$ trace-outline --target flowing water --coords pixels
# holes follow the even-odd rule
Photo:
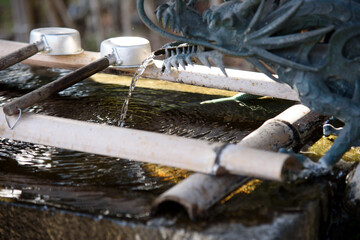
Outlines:
[[[149,215],[149,207],[154,198],[178,182],[187,177],[190,173],[183,170],[137,162],[132,160],[107,157],[66,150],[53,147],[33,144],[0,138],[0,200],[54,207],[74,211],[125,218],[142,219]],[[127,120],[124,124],[125,127],[206,140],[214,142],[223,142],[236,143],[266,120],[276,115],[294,103],[271,99],[254,99],[243,104],[233,101],[211,104],[199,104],[202,102],[224,96],[141,87],[137,86],[137,91],[131,93],[132,99],[127,112]],[[119,121],[118,111],[128,94],[128,87],[116,84],[103,84],[87,79],[57,94],[43,102],[31,107],[26,111],[61,117],[112,125],[117,125]],[[0,106],[11,100],[62,76],[70,72],[66,70],[30,67],[25,65],[18,64],[0,72]]]
[[[127,97],[126,97],[122,107],[119,121],[118,126],[123,127],[125,123],[126,116],[128,109],[130,98],[131,100],[132,92],[134,91],[136,84],[137,80],[139,79],[146,69],[148,65],[149,65],[153,62],[154,56],[154,52],[153,52],[143,61],[141,65],[136,71],[132,78],[129,88],[129,92]]]
[[[277,183],[266,181],[244,186],[214,206],[195,222],[190,221],[186,215],[182,214],[157,218],[150,217],[150,205],[156,197],[192,173],[184,170],[137,162],[132,160],[106,157],[6,139],[0,137],[0,203],[3,208],[1,214],[0,240],[2,237],[2,230],[7,229],[9,236],[19,231],[20,238],[26,235],[30,240],[31,234],[38,229],[39,216],[38,212],[60,216],[57,220],[64,218],[63,210],[71,211],[70,218],[76,220],[76,227],[71,230],[68,226],[69,222],[60,225],[65,228],[60,234],[76,231],[75,236],[80,232],[86,232],[91,224],[83,218],[73,217],[85,214],[99,223],[101,218],[112,219],[127,230],[139,223],[145,223],[149,228],[156,229],[158,225],[176,227],[186,234],[187,230],[202,231],[212,225],[221,226],[230,226],[228,230],[221,229],[221,235],[230,233],[235,229],[242,232],[242,227],[260,227],[259,231],[250,236],[266,235],[263,227],[270,226],[272,231],[279,226],[267,225],[280,216],[301,212],[302,218],[297,218],[295,223],[300,231],[305,232],[317,227],[315,219],[303,218],[307,213],[328,212],[325,208],[336,207],[331,212],[331,222],[325,239],[338,239],[343,237],[343,233],[349,234],[349,228],[354,230],[353,236],[358,236],[358,221],[350,222],[343,209],[343,191],[337,191],[338,197],[334,200],[329,198],[329,192],[335,192],[336,186],[345,182],[345,176],[341,171],[332,176],[338,180],[329,182],[322,178],[300,183]],[[244,102],[230,101],[217,103],[209,100],[225,97],[220,94],[208,94],[210,90],[180,91],[161,89],[143,84],[147,80],[139,79],[136,93],[132,91],[138,78],[133,78],[130,90],[126,85],[98,83],[96,75],[91,79],[85,80],[28,109],[31,112],[110,125],[119,125],[119,110],[128,95],[133,97],[128,109],[125,127],[217,142],[236,143],[268,119],[276,115],[293,104],[292,102],[266,98],[248,100]],[[0,106],[70,72],[66,70],[30,67],[25,65],[18,64],[0,72]],[[93,228],[95,232],[106,236],[112,228],[112,224],[102,224],[100,228]],[[152,235],[134,229],[136,236],[147,238]],[[314,199],[324,204],[318,211],[313,208]],[[25,218],[26,224],[33,221],[33,226],[25,226],[18,218]],[[51,230],[60,226],[49,222]],[[312,154],[318,154],[318,150],[310,148]],[[325,149],[322,138],[318,145]],[[243,225],[238,229],[235,225],[238,221]],[[38,211],[49,208],[51,211]],[[126,77],[127,82],[131,79]]]

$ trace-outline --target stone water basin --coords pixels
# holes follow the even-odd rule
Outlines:
[[[290,239],[315,239],[327,236],[332,203],[329,195],[338,189],[338,185],[324,178],[294,183],[277,183],[268,181],[252,180],[222,200],[195,221],[190,220],[184,211],[177,207],[151,216],[150,207],[155,198],[191,174],[189,171],[139,162],[127,159],[119,159],[77,152],[5,139],[0,139],[0,239],[184,239]],[[236,143],[267,120],[291,106],[295,102],[266,98],[253,99],[242,102],[231,101],[223,103],[199,104],[204,101],[233,95],[237,93],[140,78],[131,100],[125,127],[220,142]],[[127,94],[131,77],[97,74],[30,108],[32,112],[117,126],[122,104]],[[0,72],[0,106],[12,98],[22,95],[69,72],[65,70],[34,67],[19,64]],[[320,151],[313,147],[310,152],[316,157]],[[345,179],[341,172],[332,176],[337,179]],[[317,140],[320,135],[316,135],[313,140]]]

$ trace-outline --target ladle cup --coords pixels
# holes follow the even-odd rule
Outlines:
[[[39,52],[49,55],[71,55],[78,54],[82,52],[80,36],[79,32],[77,30],[69,28],[50,27],[48,28],[41,28],[35,29],[30,32],[30,44],[1,58],[0,59],[0,70],[6,69],[6,68],[24,60],[34,55]]]
[[[4,105],[3,110],[6,115],[13,115],[18,113],[22,110],[36,103],[45,99],[51,95],[67,88],[91,76],[96,73],[101,71],[112,65],[124,68],[135,68],[140,66],[144,59],[146,59],[151,53],[151,49],[149,41],[146,39],[138,37],[120,37],[116,38],[113,38],[106,40],[101,43],[101,58],[96,61],[81,68],[59,79],[45,85],[35,90]]]

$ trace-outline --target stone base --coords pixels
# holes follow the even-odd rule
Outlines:
[[[221,239],[259,239],[264,240],[277,239],[318,239],[321,231],[320,227],[326,215],[327,193],[325,184],[310,186],[306,183],[295,186],[283,184],[264,182],[260,187],[250,194],[237,194],[225,202],[218,204],[212,208],[202,217],[196,221],[190,221],[183,211],[176,211],[171,214],[167,213],[163,215],[138,219],[112,218],[100,215],[96,216],[92,214],[33,205],[10,202],[1,202],[0,207],[0,239],[86,239],[121,239],[134,240],[147,239],[151,240],[160,239],[194,239],[198,240]]]

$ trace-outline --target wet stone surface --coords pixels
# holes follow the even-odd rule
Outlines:
[[[106,157],[4,139],[0,139],[0,239],[183,239],[315,239],[325,237],[331,206],[330,195],[340,187],[325,178],[294,183],[278,183],[258,180],[252,181],[218,203],[195,221],[191,221],[185,213],[172,206],[171,211],[154,216],[150,216],[150,205],[157,196],[191,174],[187,171],[137,162],[132,160]],[[197,93],[159,89],[148,87],[137,87],[134,92],[129,107],[125,127],[145,130],[211,141],[236,143],[266,120],[276,115],[295,103],[267,98],[249,100],[245,102],[230,101],[225,103],[199,104],[204,101],[224,96],[214,94],[210,95],[199,90]],[[107,83],[102,84],[91,79],[87,79],[28,109],[30,112],[113,125],[118,125],[121,107],[128,91],[128,86]],[[20,64],[0,72],[0,105],[4,104],[14,97],[20,96],[69,72],[65,70],[35,68]]]
[[[0,207],[0,220],[1,226],[0,235],[5,239],[111,239],[237,239],[241,238],[258,239],[317,239],[321,229],[321,223],[326,222],[327,197],[328,187],[323,183],[319,182],[315,184],[286,185],[263,182],[251,194],[244,192],[239,193],[226,202],[217,204],[203,216],[195,221],[190,221],[184,212],[178,211],[151,217],[142,217],[137,219],[120,217],[110,217],[104,214],[89,214],[91,206],[80,212],[81,206],[73,206],[77,209],[64,211],[64,207],[47,205],[36,203],[36,207],[32,204],[6,203],[4,199]],[[126,205],[130,214],[133,209],[146,213],[146,201],[141,202],[136,198],[133,203],[122,202],[118,198],[114,203],[103,197],[102,203],[109,209],[116,210],[116,206],[123,209]],[[77,201],[81,202],[81,195],[92,195],[75,189],[59,188],[60,193],[68,193],[75,190],[78,196]],[[55,192],[56,188],[47,189],[38,187],[49,192]],[[136,204],[145,204],[140,207]],[[17,195],[15,190],[11,193]]]

